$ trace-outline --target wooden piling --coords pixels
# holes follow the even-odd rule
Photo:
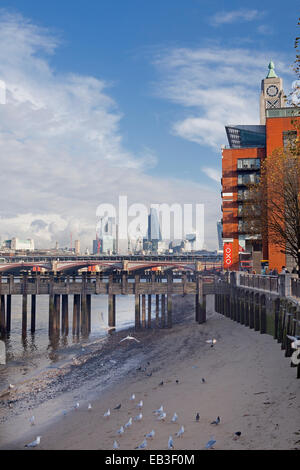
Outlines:
[[[23,294],[22,299],[22,336],[26,336],[27,332],[27,294]]]
[[[140,328],[140,302],[139,287],[139,283],[140,279],[139,275],[135,275],[135,287],[134,285],[135,291],[135,328],[138,329]]]
[[[11,295],[10,293],[7,297],[6,302],[7,300],[6,307],[6,331],[8,334],[11,330]]]
[[[88,333],[92,332],[91,331],[91,295],[89,294],[87,294],[87,325]],[[115,302],[115,299],[114,300]],[[115,310],[115,307],[114,308]]]
[[[0,337],[4,337],[6,333],[5,314],[5,295],[1,295],[0,304]]]
[[[147,327],[150,328],[151,328],[151,305],[152,297],[150,293],[148,296],[148,316]]]
[[[165,328],[165,294],[162,294],[161,297],[161,327],[164,328]]]
[[[68,302],[68,296],[67,294],[63,294],[62,297],[62,335],[63,333],[66,337],[68,335],[69,327],[69,321]]]
[[[115,295],[111,294],[109,294],[108,297],[108,326],[111,327],[115,327],[116,325],[116,321],[115,302]]]
[[[72,334],[78,336],[80,331],[80,294],[74,294],[73,305],[73,315],[72,330]]]
[[[31,333],[34,333],[36,328],[36,295],[34,294],[32,295],[31,296]]]
[[[156,311],[155,324],[156,328],[159,328],[159,296],[160,295],[156,294]]]
[[[145,294],[142,294],[142,327],[145,328],[146,328],[146,298]]]

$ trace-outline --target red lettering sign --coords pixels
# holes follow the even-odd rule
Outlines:
[[[231,266],[233,261],[232,250],[232,243],[224,243],[223,250],[223,257],[224,267],[225,269],[230,267]]]

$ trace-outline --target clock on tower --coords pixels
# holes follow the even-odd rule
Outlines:
[[[271,60],[268,66],[269,70],[268,74],[266,78],[262,80],[261,86],[260,109],[260,124],[264,125],[266,121],[266,109],[280,108],[285,106],[285,102],[283,90],[282,79],[278,77],[275,71],[274,64]]]

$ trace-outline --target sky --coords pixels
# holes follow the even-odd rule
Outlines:
[[[20,238],[34,237],[36,247],[68,246],[71,238],[81,240],[82,249],[91,248],[95,234],[97,206],[109,202],[117,207],[119,195],[127,195],[129,204],[205,204],[205,248],[217,249],[217,222],[221,217],[220,177],[221,173],[221,145],[227,144],[224,126],[228,124],[259,124],[260,81],[267,76],[269,59],[274,61],[277,75],[283,78],[285,92],[289,92],[295,77],[292,67],[295,56],[294,41],[299,32],[297,28],[299,13],[296,1],[292,1],[284,11],[275,1],[193,0],[56,0],[41,2],[37,0],[1,0],[0,5],[0,79],[6,84],[6,104],[0,104],[0,187],[2,203],[0,209],[0,236],[2,240],[16,236]]]

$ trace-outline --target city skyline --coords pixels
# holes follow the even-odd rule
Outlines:
[[[288,93],[295,78],[292,70],[293,56],[293,42],[296,35],[296,8],[291,7],[284,17],[266,1],[263,7],[256,1],[241,9],[236,2],[208,2],[194,0],[187,9],[180,1],[148,4],[141,10],[133,0],[130,5],[117,1],[108,4],[78,1],[72,11],[55,1],[50,5],[41,5],[34,1],[3,2],[0,14],[0,78],[7,85],[6,104],[1,106],[0,129],[2,161],[1,186],[6,202],[0,213],[2,239],[18,236],[22,239],[34,238],[37,247],[53,246],[57,240],[60,246],[68,245],[71,232],[74,240],[79,238],[84,251],[95,235],[97,204],[114,203],[120,194],[127,194],[130,202],[151,203],[205,203],[205,244],[210,249],[217,248],[216,222],[221,218],[220,204],[221,145],[226,144],[225,124],[259,124],[259,83],[266,74],[268,61],[273,60]]]

